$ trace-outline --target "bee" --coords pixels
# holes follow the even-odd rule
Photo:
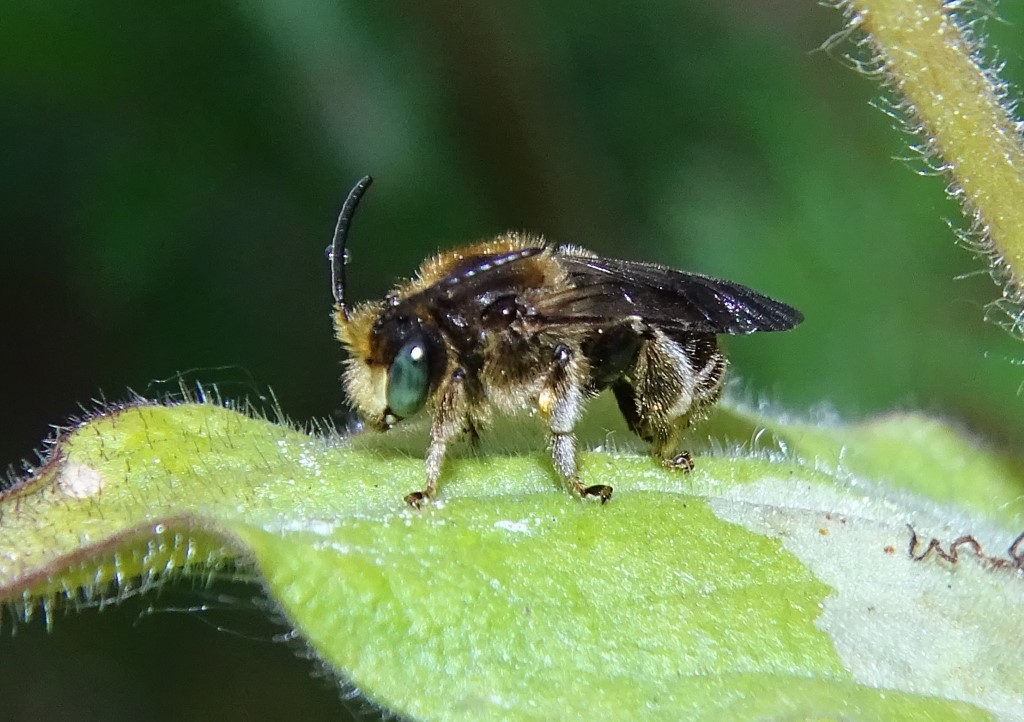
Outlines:
[[[717,344],[717,336],[792,329],[804,319],[798,310],[739,284],[648,263],[603,258],[574,245],[555,246],[536,236],[512,232],[473,245],[440,253],[424,262],[413,279],[399,284],[382,300],[363,303],[349,310],[345,297],[346,243],[354,212],[372,180],[368,175],[355,184],[344,202],[327,256],[331,259],[335,330],[349,355],[343,377],[349,399],[367,425],[382,432],[426,409],[431,415],[425,486],[404,497],[415,508],[434,497],[449,444],[463,436],[476,440],[496,409],[507,413],[538,412],[548,427],[550,452],[555,470],[576,495],[608,501],[613,489],[607,484],[585,484],[579,477],[575,428],[588,400],[609,387],[630,430],[650,444],[654,455],[670,468],[692,470],[691,455],[675,451],[681,429],[704,416],[721,394],[727,361]]]

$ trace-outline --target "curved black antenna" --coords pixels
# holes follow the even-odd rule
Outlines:
[[[346,322],[348,319],[348,312],[345,304],[344,293],[345,282],[346,248],[347,237],[352,218],[365,192],[372,183],[371,176],[365,176],[351,189],[344,203],[338,218],[332,243],[329,249],[332,267],[332,288],[337,307]]]

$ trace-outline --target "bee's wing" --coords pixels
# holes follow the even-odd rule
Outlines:
[[[631,317],[638,317],[648,324],[669,331],[724,334],[746,334],[761,331],[778,331],[792,328],[803,320],[802,314],[793,308],[739,284],[652,264],[561,253],[557,256],[568,275],[573,288],[538,295],[532,305],[537,318],[546,326],[586,323],[612,323]]]

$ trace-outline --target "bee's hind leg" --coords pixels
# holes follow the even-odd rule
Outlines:
[[[688,451],[675,452],[679,434],[694,418],[699,418],[720,395],[726,363],[724,356],[718,351],[715,335],[695,334],[672,338],[656,330],[642,345],[632,368],[611,386],[617,403],[631,431],[652,445],[652,453],[667,468],[691,472],[695,466]]]
[[[693,462],[690,453],[686,451],[674,454],[678,433],[676,420],[670,417],[652,412],[638,397],[634,387],[628,380],[620,379],[611,386],[619,408],[630,430],[639,437],[652,445],[652,453],[666,468],[679,469],[689,473],[693,468]],[[639,408],[644,408],[646,413],[642,416]]]
[[[583,380],[585,376],[580,356],[567,346],[559,345],[555,350],[555,361],[538,398],[538,408],[549,424],[551,453],[554,466],[559,474],[580,497],[597,496],[603,504],[609,500],[613,490],[611,486],[600,484],[586,486],[578,478],[577,446],[574,428],[582,413],[587,396]]]

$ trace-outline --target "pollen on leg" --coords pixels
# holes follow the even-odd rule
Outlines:
[[[549,387],[545,387],[540,393],[538,399],[538,409],[544,418],[549,418],[555,401],[555,392]]]
[[[84,464],[71,462],[63,466],[56,479],[57,488],[67,496],[77,499],[84,499],[93,496],[101,491],[105,483],[104,477],[95,469]]]

